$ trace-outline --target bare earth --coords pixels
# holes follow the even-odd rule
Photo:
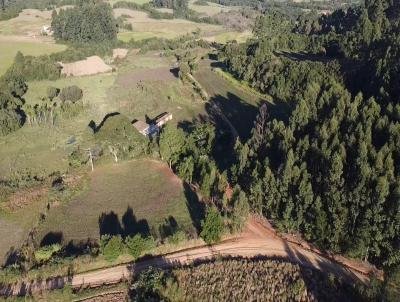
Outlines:
[[[159,81],[178,80],[171,71],[169,67],[161,67],[159,68],[138,70],[124,75],[119,77],[117,81],[119,85],[125,88],[129,88],[141,82],[148,81]]]
[[[112,67],[106,64],[100,57],[96,56],[92,56],[84,60],[79,61],[71,63],[60,63],[63,68],[61,73],[67,76],[78,76],[91,75],[101,73],[112,72]]]
[[[202,261],[220,256],[241,257],[260,257],[277,258],[299,264],[304,267],[315,269],[342,277],[350,281],[359,280],[365,282],[369,279],[368,274],[372,272],[371,268],[360,263],[349,261],[339,262],[331,257],[323,254],[316,250],[303,248],[299,245],[280,238],[275,233],[265,222],[252,218],[248,223],[245,231],[236,236],[232,236],[219,244],[211,246],[201,246],[183,250],[126,265],[121,265],[109,268],[80,274],[70,277],[60,277],[49,280],[18,284],[14,284],[0,288],[0,295],[23,295],[44,290],[57,289],[61,288],[70,283],[73,288],[86,288],[118,283],[131,277],[150,267],[167,268],[179,266],[192,263],[196,261]]]

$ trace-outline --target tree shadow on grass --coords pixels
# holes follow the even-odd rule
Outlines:
[[[190,186],[190,185],[185,182],[183,184],[184,188],[184,192],[186,199],[186,205],[188,209],[192,222],[192,223],[195,228],[197,232],[197,235],[200,234],[201,228],[201,221],[204,219],[205,215],[205,206],[199,199],[196,193]]]
[[[124,238],[128,236],[133,236],[137,234],[141,234],[143,236],[150,236],[150,230],[148,222],[145,219],[137,220],[132,208],[128,207],[126,211],[122,217],[122,221],[120,221],[118,215],[112,211],[108,213],[102,213],[99,218],[99,230],[100,236],[107,235],[113,236],[120,235]]]
[[[40,243],[40,245],[41,247],[50,245],[55,244],[62,244],[63,240],[63,233],[61,232],[49,232],[43,237]]]

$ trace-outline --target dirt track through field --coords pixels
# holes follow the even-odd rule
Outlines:
[[[83,288],[96,287],[108,284],[113,284],[129,279],[144,270],[150,267],[166,268],[175,267],[195,262],[199,262],[220,256],[233,257],[247,257],[245,258],[257,257],[276,258],[298,264],[303,268],[316,269],[326,273],[332,273],[345,279],[351,281],[358,280],[367,281],[370,270],[366,267],[350,263],[342,264],[313,251],[279,238],[273,231],[257,220],[251,218],[244,232],[238,235],[228,238],[223,242],[219,244],[211,246],[202,246],[179,251],[126,265],[121,265],[105,269],[79,274],[69,277],[61,277],[48,280],[14,284],[0,288],[0,295],[6,296],[15,295],[24,295],[44,290],[58,289],[63,287],[67,284],[71,284],[73,288]]]

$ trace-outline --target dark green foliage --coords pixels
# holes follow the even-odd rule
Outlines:
[[[0,136],[3,136],[15,131],[21,127],[22,123],[22,118],[17,112],[13,110],[9,110],[1,109],[0,112]]]
[[[135,258],[137,258],[142,255],[142,253],[151,249],[155,247],[155,242],[153,238],[154,237],[142,237],[142,235],[138,234],[137,234],[133,237],[127,237],[125,240],[125,244],[128,252]]]
[[[392,302],[398,301],[398,300],[400,296],[400,266],[398,265],[393,267],[387,272],[385,276],[384,287],[383,293],[385,298],[385,301]]]
[[[206,216],[205,221],[202,222],[202,230],[200,234],[200,235],[204,240],[207,244],[212,244],[216,243],[220,241],[225,230],[223,220],[217,208],[213,207],[211,207],[208,212]]]
[[[82,89],[81,89],[75,85],[71,86],[69,86],[62,89],[59,95],[60,100],[64,102],[66,101],[70,101],[73,103],[77,102],[79,100],[83,97],[83,93]]]
[[[148,139],[138,132],[132,125],[130,121],[126,116],[117,113],[115,114],[110,114],[104,118],[103,122],[95,129],[95,139],[106,152],[110,152],[115,159],[115,153],[117,158],[132,158],[146,152],[148,143]]]
[[[23,78],[25,81],[42,80],[46,79],[51,80],[55,80],[60,78],[61,72],[61,67],[49,56],[45,55],[37,57],[29,56],[24,56],[22,53],[18,52],[15,58],[13,65],[9,68],[4,76],[6,78],[16,77]]]
[[[60,40],[80,43],[97,42],[107,41],[116,39],[117,29],[117,24],[110,5],[101,1],[89,0],[91,1],[78,1],[78,3],[75,7],[66,9],[67,10],[61,9],[58,14],[53,14],[52,25],[51,23],[55,38]]]

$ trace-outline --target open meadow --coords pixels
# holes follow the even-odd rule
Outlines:
[[[118,34],[118,38],[123,41],[128,41],[132,38],[136,40],[140,40],[153,37],[157,37],[169,39],[193,32],[200,29],[200,36],[213,36],[227,31],[222,26],[203,23],[196,23],[191,21],[180,19],[151,19],[146,12],[138,11],[127,9],[118,8],[113,10],[116,17],[123,16],[126,18],[126,22],[132,24],[133,31],[123,31]]]
[[[101,234],[109,233],[114,234],[131,234],[135,229],[145,234],[153,233],[158,234],[162,223],[167,222],[165,227],[171,227],[170,223],[179,225],[178,227],[188,231],[192,231],[192,223],[182,182],[171,171],[165,163],[148,160],[136,160],[117,164],[110,164],[96,168],[94,172],[89,175],[90,179],[87,190],[74,199],[67,203],[62,203],[53,207],[49,212],[48,217],[45,222],[40,228],[38,238],[40,240],[44,239],[43,243],[53,238],[69,243],[72,239],[75,244],[88,239],[98,239]]]
[[[190,0],[189,3],[189,8],[199,13],[203,16],[213,16],[219,13],[224,12],[228,12],[234,10],[238,10],[242,7],[238,6],[227,6],[212,2],[207,2],[206,1],[207,5],[201,5],[195,4],[196,0]]]

